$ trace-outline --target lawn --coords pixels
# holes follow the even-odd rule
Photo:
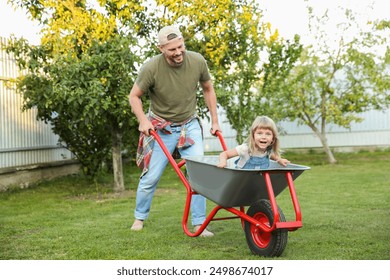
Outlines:
[[[140,171],[129,162],[125,167],[125,180],[127,188],[125,192],[118,194],[111,192],[112,178],[108,175],[102,175],[93,183],[80,174],[40,183],[28,189],[12,189],[0,193],[0,259],[5,260],[202,260],[256,260],[261,257],[251,254],[245,240],[245,235],[238,219],[212,222],[209,226],[216,235],[212,238],[191,238],[184,233],[181,226],[185,197],[185,188],[170,167],[166,170],[154,198],[151,213],[142,232],[133,232],[129,230],[133,220],[133,211],[135,203],[135,193]],[[303,217],[303,228],[289,233],[287,246],[279,260],[390,260],[390,151],[383,151],[336,154],[337,165],[329,165],[325,163],[325,156],[320,153],[299,154],[289,153],[284,156],[296,163],[310,166],[311,170],[305,171],[295,182]],[[287,189],[276,198],[288,219],[292,215],[290,197]],[[208,209],[215,205],[208,200]]]

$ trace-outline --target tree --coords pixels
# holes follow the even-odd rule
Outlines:
[[[295,63],[299,57],[302,49],[298,36],[296,36],[293,42],[285,41],[281,38],[276,37],[268,43],[262,50],[263,54],[265,58],[260,57],[256,60],[252,60],[250,55],[245,61],[248,67],[242,67],[241,63],[239,64],[241,70],[231,75],[230,84],[224,95],[220,97],[230,124],[237,132],[236,141],[241,144],[247,136],[253,120],[259,115],[269,115],[276,121],[283,119],[283,115],[273,105],[267,93],[271,96],[273,92],[277,93],[280,86],[284,83]],[[261,88],[257,92],[256,88]]]
[[[319,138],[330,163],[337,163],[328,143],[326,135],[328,125],[333,124],[349,128],[352,122],[358,122],[362,120],[358,114],[372,109],[383,109],[388,107],[390,103],[390,77],[389,73],[390,53],[389,48],[386,44],[388,37],[388,27],[384,21],[369,23],[366,30],[361,29],[358,35],[349,38],[350,29],[358,26],[352,11],[345,9],[346,22],[337,26],[341,32],[340,37],[335,37],[336,33],[332,34],[337,43],[334,49],[330,45],[330,41],[325,31],[320,28],[330,20],[326,12],[322,17],[315,17],[311,8],[309,8],[310,19],[312,31],[316,28],[316,44],[305,48],[300,58],[299,62],[283,84],[275,85],[270,89],[266,87],[261,88],[262,92],[275,111],[279,113],[284,119],[296,120],[301,124],[308,125]]]
[[[99,1],[107,9],[103,12],[99,12],[93,7],[88,7],[88,1],[28,1],[12,1],[17,5],[28,8],[32,18],[38,20],[43,25],[41,46],[29,46],[25,40],[12,40],[7,49],[15,54],[20,68],[27,70],[27,74],[19,79],[17,83],[18,88],[25,98],[25,110],[34,106],[38,107],[38,118],[51,122],[54,131],[80,161],[86,174],[94,176],[108,156],[112,156],[115,183],[114,190],[119,191],[124,190],[121,155],[123,149],[122,142],[128,147],[137,143],[138,126],[128,104],[128,95],[134,82],[137,71],[136,66],[141,56],[134,51],[139,44],[132,34],[147,33],[141,21],[144,8],[138,2],[116,1]]]
[[[268,71],[273,71],[274,78],[282,79],[286,74],[281,69],[290,69],[300,52],[300,46],[297,40],[292,43],[284,44],[280,39],[277,32],[271,32],[271,24],[262,22],[262,11],[257,1],[250,0],[232,1],[227,0],[217,1],[209,1],[193,0],[189,1],[157,1],[158,4],[163,6],[165,23],[184,22],[183,34],[187,38],[186,45],[191,49],[196,50],[205,55],[215,81],[214,85],[218,96],[218,102],[227,112],[227,118],[237,132],[238,141],[242,140],[253,117],[253,113],[257,111],[259,96],[252,90],[265,73],[259,66],[262,62],[262,55],[277,56],[282,60],[277,68]]]

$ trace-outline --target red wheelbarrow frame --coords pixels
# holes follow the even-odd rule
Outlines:
[[[189,231],[187,224],[189,215],[192,196],[197,194],[191,187],[189,182],[181,169],[186,163],[185,159],[184,159],[177,163],[169,151],[156,131],[151,130],[150,133],[158,143],[175,171],[187,190],[186,200],[185,205],[182,222],[182,227],[184,231],[188,236],[193,237],[199,236],[208,225],[212,221],[240,218],[243,226],[244,220],[257,227],[261,230],[268,233],[278,229],[288,229],[290,232],[302,227],[302,217],[300,208],[296,193],[295,187],[293,182],[292,171],[277,171],[273,170],[261,172],[264,178],[272,210],[274,216],[272,225],[268,225],[261,223],[257,220],[247,215],[243,206],[239,206],[239,210],[233,207],[223,207],[219,205],[215,206],[208,215],[203,223],[197,231],[193,233]],[[273,172],[285,173],[286,178],[290,193],[295,214],[295,221],[289,221],[281,222],[270,176]],[[226,217],[214,218],[220,209],[223,209],[235,215],[234,217]],[[218,137],[224,151],[228,149],[221,133],[218,130],[215,135]]]

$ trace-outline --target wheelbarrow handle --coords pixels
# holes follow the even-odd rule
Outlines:
[[[156,130],[150,129],[148,131],[149,135],[153,136],[155,139],[157,134],[158,135]]]
[[[167,148],[158,134],[156,130],[149,129],[149,135],[153,137],[158,143],[166,156],[167,156],[168,160],[172,163],[174,162],[173,158],[171,159],[170,160],[170,155],[171,155]]]
[[[222,133],[218,130],[213,134],[213,135],[219,138],[219,140],[224,151],[228,150],[227,149],[227,146],[223,137]]]
[[[177,163],[169,151],[156,130],[149,129],[149,135],[153,137],[158,143],[163,152],[166,156],[169,162],[172,166],[179,177],[189,192],[191,191],[191,189],[188,182],[183,174],[180,169],[185,163],[184,159]]]

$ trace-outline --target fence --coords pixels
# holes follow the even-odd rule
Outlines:
[[[60,144],[58,136],[53,133],[50,125],[36,119],[37,111],[34,109],[22,111],[23,97],[17,93],[10,83],[11,79],[14,79],[22,74],[17,67],[14,59],[12,55],[6,53],[4,49],[0,49],[0,168],[12,167],[68,160],[73,158],[72,154]],[[0,44],[6,44],[6,39],[0,37]]]
[[[379,111],[370,111],[360,114],[364,120],[360,123],[353,123],[350,129],[346,129],[338,126],[332,125],[327,125],[327,135],[328,143],[331,148],[343,151],[350,151],[362,148],[386,148],[390,147],[390,109],[383,112]],[[322,148],[322,145],[318,137],[313,133],[309,127],[300,125],[295,122],[287,122],[285,121],[278,124],[281,132],[280,139],[282,149],[298,149]],[[237,145],[236,138],[236,132],[227,121],[224,111],[222,109],[218,111],[221,129],[228,147],[234,147]],[[205,131],[205,151],[212,152],[216,152],[221,151],[221,147],[217,139],[208,133],[211,124],[206,120],[202,121]],[[250,123],[254,120],[247,120]]]

